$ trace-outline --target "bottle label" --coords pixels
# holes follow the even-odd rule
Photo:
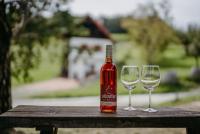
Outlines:
[[[101,105],[106,106],[116,106],[116,102],[113,102],[101,101]]]
[[[103,105],[106,106],[104,105],[109,106],[115,106],[116,104],[116,95],[115,90],[113,90],[110,86],[106,86],[108,87],[103,89],[105,90],[100,90],[102,91],[101,96],[101,105]]]

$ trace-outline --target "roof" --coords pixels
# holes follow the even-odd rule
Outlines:
[[[113,41],[113,40],[110,35],[109,31],[107,29],[103,24],[98,21],[93,19],[89,16],[86,16],[84,20],[83,20],[81,24],[85,27],[89,29],[90,33],[89,37],[90,35],[90,37],[103,38],[109,39]]]

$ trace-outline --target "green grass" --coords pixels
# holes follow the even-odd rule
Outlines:
[[[170,45],[169,45],[166,51],[165,51],[160,55],[161,59],[157,64],[160,66],[161,70],[163,73],[167,71],[172,70],[176,71],[177,73],[181,78],[186,77],[189,75],[191,67],[195,65],[194,58],[186,56],[183,48],[181,45],[172,44]],[[122,63],[118,65],[118,70],[120,70],[122,65],[127,64],[135,64],[140,66],[140,68],[142,64],[145,64],[145,61],[143,59],[143,55],[144,51],[141,51],[141,50],[140,46],[133,43],[127,41],[128,38],[126,34],[114,34],[113,37],[117,40],[121,42],[117,43],[116,50],[115,59],[116,57],[116,62]]]
[[[82,86],[79,88],[68,90],[67,91],[51,92],[43,94],[37,96],[33,96],[33,98],[59,98],[72,97],[76,97],[93,96],[99,96],[100,92],[99,82],[97,81],[93,82],[91,83],[93,84],[87,84],[89,85]],[[182,91],[187,91],[196,86],[196,84],[192,83],[184,83],[180,85],[161,85],[153,92],[156,93],[165,93],[177,91],[181,92]],[[123,95],[128,94],[128,92],[122,85],[118,80],[118,87],[117,89],[118,95]],[[138,85],[134,91],[133,89],[133,94],[140,94],[147,93],[146,89],[145,91],[141,84],[138,84]]]
[[[20,80],[16,80],[13,76],[12,79],[12,86],[14,87],[29,83],[41,81],[50,79],[58,76],[60,72],[61,66],[61,58],[63,47],[64,46],[62,41],[58,41],[58,40],[53,39],[52,38],[51,43],[48,48],[41,47],[41,61],[38,67],[31,70],[30,71],[30,76],[32,80],[33,81],[30,81],[26,82],[21,79]]]
[[[200,96],[192,96],[190,97],[189,97],[181,99],[174,101],[166,102],[159,105],[161,106],[175,106],[179,105],[188,104],[195,101],[200,101]]]
[[[170,46],[168,50],[169,51],[167,51],[162,55],[164,56],[160,62],[158,64],[163,68],[184,68],[182,69],[186,68],[190,68],[194,63],[193,59],[191,57],[187,57],[182,53],[181,52],[179,53],[180,50],[177,50],[182,48],[179,46]]]
[[[158,89],[155,90],[155,92],[160,93],[180,91],[187,91],[194,87],[198,86],[198,84],[188,80],[188,76],[191,68],[194,64],[194,59],[190,57],[186,57],[184,51],[183,47],[181,45],[177,45],[171,44],[165,52],[161,54],[162,60],[156,64],[160,65],[161,72],[161,76],[168,71],[173,70],[176,72],[180,80],[180,85],[160,85]],[[38,68],[30,71],[33,82],[45,80],[53,78],[59,75],[61,65],[60,63],[63,46],[62,43],[64,42],[58,42],[57,40],[53,40],[52,43],[48,49],[44,48],[40,50],[42,51],[41,63]],[[129,37],[125,34],[112,34],[113,38],[118,42],[116,46],[115,60],[114,60],[117,64],[118,73],[119,74],[121,69],[122,65],[127,64],[134,64],[140,66],[145,63],[142,56],[143,54],[140,48],[140,46],[127,41]],[[65,91],[55,92],[43,94],[39,96],[33,96],[36,97],[46,98],[59,97],[69,97],[90,96],[99,95],[99,82],[97,81],[89,84],[76,89]],[[120,82],[118,82],[118,94],[126,94],[128,93],[122,86]],[[132,93],[147,93],[140,85]],[[13,79],[13,85],[16,86],[24,84],[24,81],[17,81]],[[118,80],[120,76],[118,75]]]

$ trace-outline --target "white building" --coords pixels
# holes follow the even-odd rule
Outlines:
[[[96,21],[92,20],[90,17],[86,17],[85,21],[83,25],[85,24],[87,28],[91,31],[89,36],[85,37],[74,37],[70,38],[69,42],[70,46],[70,53],[68,59],[69,65],[68,69],[69,74],[69,78],[73,78],[78,80],[81,81],[85,80],[88,78],[92,77],[96,77],[99,75],[100,69],[100,68],[105,61],[105,48],[106,44],[113,44],[113,42],[108,33],[107,29],[100,24]]]
[[[105,45],[108,44],[114,44],[108,39],[98,38],[80,37],[74,37],[70,39],[70,46],[69,63],[69,76],[70,78],[74,78],[79,80],[83,80],[90,76],[91,75],[98,75],[101,67],[105,60]]]

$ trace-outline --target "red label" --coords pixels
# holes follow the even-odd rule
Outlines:
[[[104,90],[100,90],[102,91],[101,94],[101,105],[105,105],[110,106],[116,105],[116,94],[114,89],[108,85],[107,88],[102,89]]]

